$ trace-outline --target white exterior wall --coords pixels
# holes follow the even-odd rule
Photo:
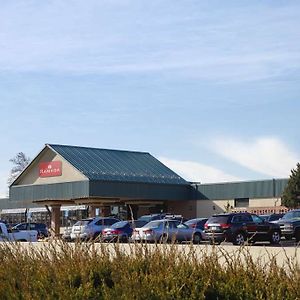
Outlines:
[[[40,158],[36,159],[32,164],[17,180],[14,185],[18,185],[41,184],[47,184],[58,183],[79,181],[88,180],[86,176],[81,173],[69,163],[60,156],[51,150],[47,149]],[[62,176],[44,177],[39,177],[39,163],[44,162],[50,162],[53,161],[62,161]]]
[[[218,214],[221,213],[226,212],[226,208],[228,205],[233,209],[243,209],[242,207],[236,208],[234,206],[234,199],[230,199],[226,200],[197,200],[196,208],[197,212],[197,217],[208,217],[214,214]],[[259,208],[263,209],[264,208],[277,207],[281,205],[281,198],[261,198],[251,199],[250,197],[249,201],[249,205],[248,209],[251,208]]]

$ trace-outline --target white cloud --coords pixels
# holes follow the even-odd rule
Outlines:
[[[214,3],[208,6],[209,13],[199,4],[185,4],[155,1],[142,1],[139,5],[130,1],[91,1],[87,3],[79,1],[66,2],[60,1],[43,2],[31,1],[9,2],[1,7],[0,14],[0,71],[47,72],[62,72],[80,74],[93,73],[97,74],[167,72],[177,75],[210,80],[221,80],[245,81],[276,77],[300,68],[299,43],[297,38],[299,21],[297,4],[272,9],[267,5],[257,9],[257,5],[241,8],[239,6],[214,8]]]
[[[204,183],[226,182],[231,181],[237,181],[242,179],[226,173],[219,169],[203,164],[197,162],[176,160],[163,157],[161,157],[158,159],[171,169],[188,181],[194,181]]]
[[[274,177],[286,177],[290,175],[290,170],[296,166],[296,164],[299,160],[299,156],[292,152],[279,138],[267,137],[258,138],[254,140],[246,141],[228,137],[223,137],[215,140],[211,143],[210,148],[215,152],[224,157],[249,169],[254,171]]]

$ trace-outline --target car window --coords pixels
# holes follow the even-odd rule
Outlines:
[[[164,222],[156,221],[152,221],[147,224],[142,227],[149,228],[157,228],[161,227]]]
[[[300,219],[300,211],[291,211],[289,212],[288,212],[281,218],[285,220],[296,219]]]
[[[126,226],[129,226],[129,223],[126,221],[119,221],[121,222],[117,222],[112,225],[111,228],[122,228]]]
[[[172,228],[176,228],[177,226],[178,225],[181,223],[177,222],[167,222],[166,227]]]
[[[210,217],[208,221],[207,222],[207,223],[212,224],[216,223],[217,224],[223,224],[227,223],[229,216],[227,215],[216,215],[218,216],[214,216]]]
[[[235,215],[237,216],[233,216],[232,221],[232,223],[241,223],[242,222],[242,218],[241,215]]]
[[[26,230],[27,229],[26,226],[27,228],[26,224],[21,224],[16,227],[18,230]]]
[[[37,229],[36,228],[36,224],[29,224],[30,231],[31,230]]]
[[[85,220],[78,221],[73,225],[75,226],[84,226],[89,224],[94,220],[90,219],[83,219]]]
[[[186,229],[190,228],[186,225],[182,223],[180,224],[178,224],[177,227],[179,229]]]
[[[241,216],[241,221],[244,222],[253,222],[253,220],[250,214],[244,214],[242,215]]]
[[[110,226],[117,222],[115,219],[104,219],[104,225],[109,226]]]
[[[256,215],[251,215],[252,217],[253,222],[258,223],[256,224],[260,223],[263,223],[263,219]]]

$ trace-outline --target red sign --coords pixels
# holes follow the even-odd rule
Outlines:
[[[39,176],[42,177],[48,177],[61,176],[62,174],[62,162],[60,161],[54,161],[50,162],[41,162],[39,165]]]

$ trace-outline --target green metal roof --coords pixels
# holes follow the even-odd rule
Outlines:
[[[188,185],[189,183],[167,167],[158,160],[148,153],[128,151],[101,149],[87,147],[47,144],[50,148],[60,155],[88,178],[91,180],[131,182],[165,184]]]
[[[194,185],[194,198],[201,199],[209,199],[213,200],[222,199],[249,198],[265,198],[280,197],[289,179],[272,179],[270,180],[247,181],[241,182],[230,182],[226,183],[206,184]]]

